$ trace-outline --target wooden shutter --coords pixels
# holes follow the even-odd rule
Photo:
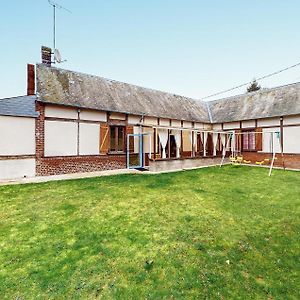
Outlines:
[[[255,140],[256,146],[256,151],[262,151],[262,128],[256,128],[255,132],[256,131],[255,137],[256,136]]]
[[[125,140],[127,143],[127,136],[128,134],[132,134],[134,133],[133,126],[126,126],[126,131]],[[134,138],[130,138],[129,141],[129,150],[130,152],[134,152]]]
[[[236,136],[235,134],[236,142],[235,140],[236,147],[236,151],[241,152],[242,152],[242,134],[241,136],[242,130],[235,130]]]
[[[107,154],[109,150],[109,126],[106,124],[101,124],[100,127],[100,154]]]

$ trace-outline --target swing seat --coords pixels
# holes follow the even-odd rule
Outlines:
[[[251,160],[244,160],[242,161],[246,164],[250,164],[251,162]]]
[[[234,166],[240,166],[243,161],[243,157],[237,156],[235,157],[230,158],[231,164]]]
[[[238,156],[236,160],[238,161],[236,162],[242,163],[243,161],[243,157]]]

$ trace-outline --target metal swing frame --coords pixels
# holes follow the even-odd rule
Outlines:
[[[278,130],[273,132],[255,132],[255,134],[260,133],[266,133],[271,134],[270,143],[270,153],[272,153],[272,158],[269,171],[269,178],[272,174],[272,170],[273,170],[276,157],[276,150],[274,146],[274,134],[276,134],[276,138],[279,140],[280,150],[281,155],[282,159],[283,169],[285,170],[283,150],[281,140],[281,134]],[[220,167],[222,167],[224,163],[225,158],[228,151],[229,150],[231,150],[231,156],[232,158],[235,154],[236,150],[235,136],[238,134],[233,131],[229,131],[228,134],[228,138],[226,144],[225,149],[223,152],[222,161],[221,159]],[[229,148],[230,141],[232,144],[232,139],[233,141],[233,147]],[[241,135],[244,133],[238,133]]]

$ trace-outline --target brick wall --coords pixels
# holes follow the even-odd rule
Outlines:
[[[283,158],[285,167],[287,168],[296,169],[300,169],[300,154],[284,154]],[[245,152],[244,151],[243,156],[245,160],[250,160],[254,165],[257,161],[261,161],[267,158],[269,158],[271,163],[272,155],[272,153],[263,153],[249,152]],[[275,166],[280,167],[284,166],[280,152],[279,154],[276,154]]]
[[[42,103],[36,102],[36,111],[39,112],[39,116],[36,120],[35,136],[36,142],[36,156],[37,160],[40,158],[44,156],[44,139],[45,119],[45,107]]]
[[[108,170],[118,169],[122,169],[126,168],[126,155],[100,155],[98,156],[85,156],[63,157],[55,157],[41,158],[37,159],[36,164],[36,176],[45,176],[54,175],[75,173],[88,172]]]
[[[57,157],[44,157],[44,150],[45,108],[44,104],[37,102],[36,106],[36,110],[39,112],[39,116],[36,120],[36,176],[44,176],[64,174],[72,173],[100,171],[105,170],[122,169],[126,168],[126,155],[104,155],[82,156],[75,156],[67,157],[69,156]]]

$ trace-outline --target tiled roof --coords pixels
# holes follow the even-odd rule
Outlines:
[[[232,97],[209,102],[209,106],[213,123],[220,123],[238,121],[256,119],[275,117],[300,114],[300,83],[286,85],[269,89],[264,89],[254,92]]]
[[[99,77],[37,64],[37,93],[38,101],[49,103],[80,107],[107,111],[174,119],[208,123],[220,123],[265,118],[300,114],[300,83],[293,84],[269,89],[263,89],[255,92],[209,102],[198,100],[128,84]]]
[[[37,117],[38,113],[36,112],[35,107],[36,96],[21,96],[17,97],[14,97],[10,98],[0,99],[0,115],[12,116],[33,117]]]
[[[60,69],[39,64],[37,67],[37,91],[38,101],[57,104],[67,105],[114,112],[120,112],[137,115],[142,115],[165,118],[209,123],[209,118],[206,103],[185,97],[128,84],[99,77],[66,70]]]

